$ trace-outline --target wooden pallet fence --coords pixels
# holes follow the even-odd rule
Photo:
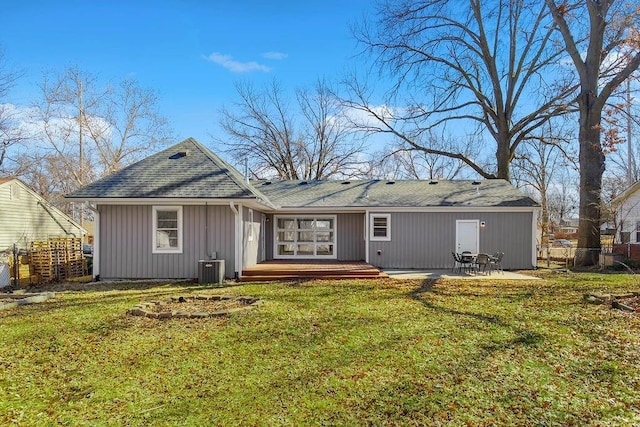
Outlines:
[[[80,238],[51,238],[46,241],[37,241],[31,242],[30,249],[31,264],[35,273],[41,278],[42,282],[62,281],[70,278],[84,276],[86,272],[84,256],[82,250],[82,242]]]

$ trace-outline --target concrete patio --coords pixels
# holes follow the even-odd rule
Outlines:
[[[508,271],[494,271],[490,274],[486,273],[472,273],[452,271],[450,269],[428,270],[393,270],[383,270],[390,278],[403,279],[449,279],[496,280],[540,280],[540,278],[520,273]]]

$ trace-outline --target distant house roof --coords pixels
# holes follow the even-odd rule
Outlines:
[[[314,207],[318,208],[339,207],[538,207],[538,203],[504,180],[491,180],[473,181],[469,180],[443,181],[408,180],[389,181],[385,180],[367,180],[345,181],[334,180],[320,181],[289,181],[266,181],[252,183],[273,203],[282,208]]]
[[[92,183],[66,196],[70,199],[137,199],[141,198],[194,199],[249,199],[266,200],[262,194],[244,181],[242,176],[230,165],[192,138],[189,138],[156,154],[150,156],[119,171]]]
[[[191,137],[180,143],[138,162],[69,194],[66,198],[83,200],[120,199],[252,199],[272,209],[282,208],[417,207],[538,207],[536,202],[504,180],[463,181],[373,180],[342,181],[338,180],[308,181],[295,180],[246,182],[238,171]]]

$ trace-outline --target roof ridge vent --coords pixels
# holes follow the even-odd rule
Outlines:
[[[169,159],[176,160],[187,156],[189,152],[188,150],[180,150],[169,157]]]

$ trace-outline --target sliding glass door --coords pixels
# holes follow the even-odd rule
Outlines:
[[[286,259],[287,258],[336,258],[335,245],[336,216],[275,216],[275,254],[274,258]]]

